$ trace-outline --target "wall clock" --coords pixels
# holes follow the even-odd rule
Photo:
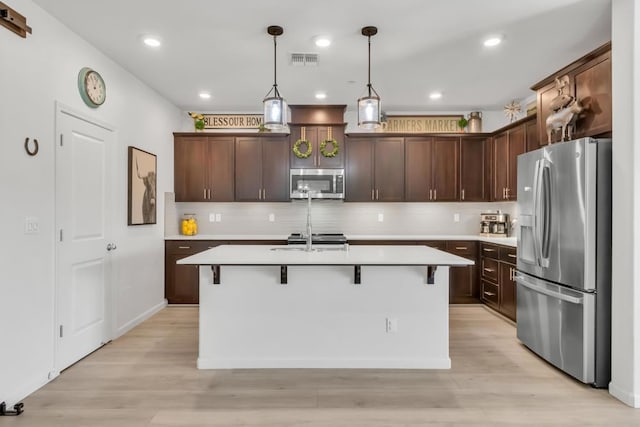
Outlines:
[[[78,74],[78,88],[82,99],[86,105],[92,108],[97,108],[105,102],[106,96],[106,86],[103,78],[98,72],[88,67],[83,67]]]

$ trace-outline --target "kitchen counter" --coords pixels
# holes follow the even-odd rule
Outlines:
[[[178,264],[199,265],[199,352],[197,364],[199,369],[271,368],[336,368],[447,369],[451,367],[448,338],[449,266],[471,265],[472,261],[425,246],[349,246],[347,250],[326,250],[310,252],[291,250],[292,246],[250,245],[222,245],[180,260]]]
[[[466,240],[486,242],[514,247],[518,246],[516,236],[503,238],[497,237],[487,237],[476,235],[380,235],[366,235],[346,234],[347,240],[444,240]],[[286,241],[288,235],[210,235],[200,234],[195,236],[173,235],[165,236],[165,240],[222,240],[226,241],[241,240],[279,240]]]

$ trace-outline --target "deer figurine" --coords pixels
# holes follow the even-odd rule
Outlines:
[[[565,133],[570,141],[572,130],[579,113],[584,110],[577,100],[574,100],[564,108],[548,116],[546,120],[546,127],[548,142],[551,143],[551,134],[557,129],[561,129],[561,141],[564,141]]]

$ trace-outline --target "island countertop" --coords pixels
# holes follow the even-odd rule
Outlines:
[[[316,245],[313,251],[308,252],[302,247],[296,245],[280,246],[258,245],[222,245],[179,260],[177,264],[198,265],[357,265],[404,266],[459,266],[474,265],[473,261],[432,248],[424,246],[384,246],[366,245],[346,246],[346,250],[335,247]]]

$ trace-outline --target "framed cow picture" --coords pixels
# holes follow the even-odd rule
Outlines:
[[[157,174],[157,160],[155,155],[135,147],[129,146],[128,149],[128,225],[133,225],[156,224],[157,208],[157,196],[156,192]]]

